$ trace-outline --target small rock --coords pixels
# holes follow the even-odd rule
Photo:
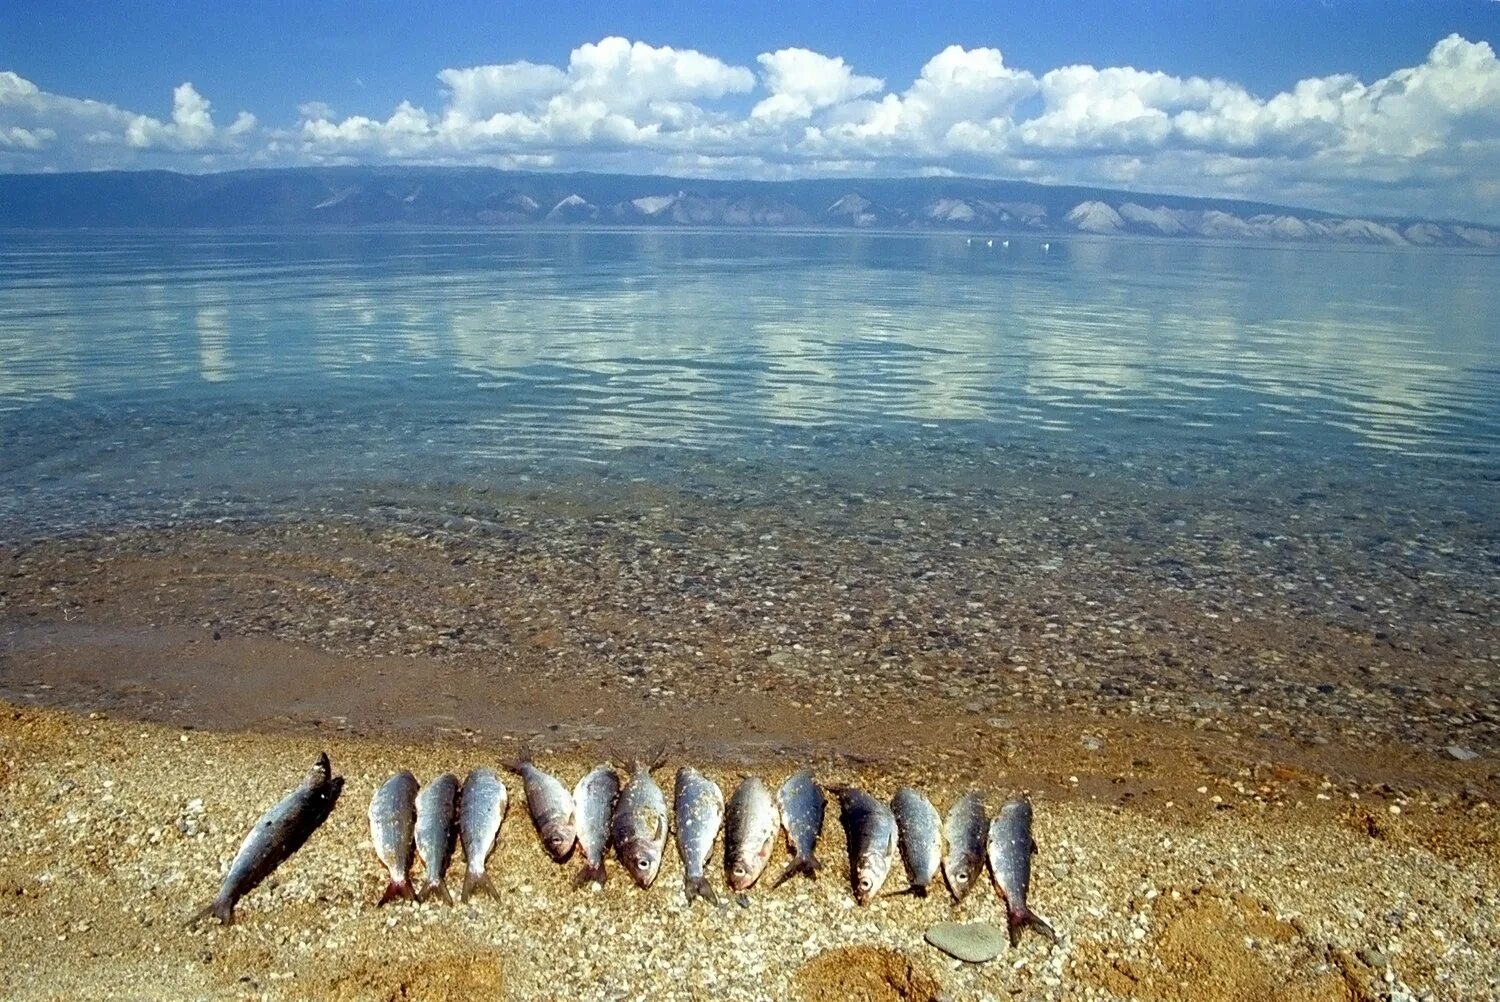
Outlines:
[[[1459,761],[1466,762],[1471,761],[1478,758],[1480,754],[1464,746],[1450,745],[1445,748],[1446,753],[1452,758]]]
[[[1103,741],[1095,735],[1085,734],[1081,737],[1080,743],[1086,751],[1096,752],[1102,749],[1104,745]]]
[[[1388,959],[1385,954],[1378,950],[1367,948],[1362,948],[1356,951],[1356,956],[1363,962],[1373,968],[1385,968],[1388,964]]]
[[[959,923],[945,922],[932,926],[924,936],[928,943],[948,955],[969,963],[983,963],[994,959],[1004,950],[1006,942],[1005,933],[995,925],[983,922]]]

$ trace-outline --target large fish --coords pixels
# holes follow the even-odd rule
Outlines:
[[[891,808],[897,824],[899,849],[912,893],[920,897],[925,897],[932,882],[936,879],[941,862],[942,850],[941,820],[935,808],[925,796],[912,788],[903,786],[893,795]]]
[[[523,748],[517,760],[507,764],[506,769],[522,777],[530,816],[545,850],[556,863],[566,862],[573,852],[577,839],[572,796],[557,778],[537,768],[531,759],[529,751]]]
[[[712,901],[718,900],[704,872],[724,819],[725,800],[721,789],[717,784],[692,768],[685,765],[677,772],[674,791],[677,845],[684,869],[684,889],[687,901],[691,903],[697,895]]]
[[[457,832],[457,803],[459,792],[458,780],[452,773],[443,773],[420,790],[416,800],[416,849],[425,866],[424,882],[417,893],[417,899],[422,902],[439,893],[451,904],[451,895],[446,888],[445,876],[455,848]]]
[[[823,827],[826,803],[824,793],[814,779],[811,768],[803,768],[787,779],[778,790],[777,799],[782,825],[785,831],[787,846],[793,857],[791,862],[773,884],[773,888],[779,886],[798,873],[804,873],[815,879],[817,869],[821,866],[815,855],[816,844]]]
[[[779,811],[768,787],[759,777],[745,777],[735,790],[727,805],[725,824],[725,873],[730,887],[740,894],[741,905],[747,903],[744,895],[757,881],[769,861],[780,825]]]
[[[464,853],[466,866],[461,898],[467,902],[475,890],[483,890],[492,896],[499,897],[486,871],[486,863],[498,840],[501,828],[508,810],[508,792],[498,775],[490,768],[480,767],[469,772],[459,794],[459,836]]]
[[[262,816],[247,835],[235,856],[216,898],[188,920],[189,927],[212,915],[226,925],[233,923],[234,909],[238,900],[257,886],[284,861],[299,849],[330,814],[342,790],[344,777],[333,776],[328,756],[323,752],[305,776],[301,784]]]
[[[599,765],[582,778],[573,791],[574,821],[578,843],[585,857],[584,867],[576,881],[578,885],[592,882],[602,884],[605,880],[605,858],[610,840],[610,827],[615,804],[620,788],[619,777],[609,765]]]
[[[664,795],[651,776],[651,770],[659,767],[665,760],[664,754],[659,754],[650,765],[638,759],[632,765],[629,776],[619,793],[611,823],[612,842],[619,860],[640,888],[649,888],[657,876],[663,857],[668,831],[668,810]]]
[[[867,904],[877,893],[887,877],[897,846],[897,831],[894,817],[888,807],[865,792],[851,787],[829,787],[841,803],[840,822],[845,832],[848,849],[851,888],[858,903]]]
[[[410,873],[413,854],[413,838],[415,827],[415,802],[418,792],[418,783],[410,771],[402,770],[379,787],[372,798],[368,813],[372,840],[377,857],[387,870],[390,879],[377,905],[383,905],[398,899],[413,900],[415,896],[411,886]]]
[[[1006,903],[1009,935],[1013,946],[1017,943],[1023,929],[1029,925],[1054,943],[1058,935],[1050,924],[1030,910],[1027,901],[1031,871],[1031,858],[1037,848],[1032,835],[1032,806],[1026,798],[1019,798],[1007,802],[989,828],[987,849],[989,866],[997,890]]]
[[[950,808],[944,824],[943,834],[946,847],[942,865],[945,881],[955,901],[961,902],[967,895],[985,866],[987,829],[987,822],[983,800],[978,792],[969,792]]]

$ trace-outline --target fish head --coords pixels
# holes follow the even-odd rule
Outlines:
[[[944,876],[951,893],[956,900],[962,901],[971,889],[976,868],[975,861],[967,854],[962,854],[945,861],[943,868]]]
[[[577,827],[569,820],[554,820],[544,826],[540,834],[545,849],[553,860],[558,863],[566,862],[570,857],[577,842]]]
[[[772,829],[761,842],[743,845],[739,850],[728,862],[726,877],[732,889],[736,891],[746,891],[754,885],[766,866],[774,847],[775,829]]]
[[[867,853],[861,856],[851,875],[852,888],[857,901],[860,905],[867,904],[873,898],[885,881],[891,864],[890,855],[875,853]]]
[[[650,888],[659,871],[662,859],[662,855],[658,846],[647,840],[641,839],[634,839],[625,846],[622,855],[625,865],[636,884],[643,889]]]

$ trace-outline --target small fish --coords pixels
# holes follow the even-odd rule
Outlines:
[[[619,778],[613,769],[606,765],[599,765],[580,780],[573,792],[575,825],[578,843],[585,857],[585,865],[576,882],[579,886],[590,882],[603,884],[605,880],[605,856],[609,846],[611,821],[620,786]]]
[[[782,824],[785,830],[788,849],[794,858],[772,886],[778,887],[796,874],[803,873],[814,879],[821,864],[815,856],[815,847],[823,827],[826,802],[823,792],[814,779],[811,768],[803,768],[787,779],[778,790],[777,798]]]
[[[987,822],[983,800],[978,792],[969,792],[950,808],[944,826],[943,833],[946,849],[942,864],[944,877],[951,894],[958,903],[964,900],[985,864]]]
[[[546,851],[555,862],[564,863],[570,858],[577,840],[577,832],[574,821],[574,802],[568,791],[557,778],[537,768],[532,761],[528,750],[522,749],[518,759],[506,765],[507,770],[522,777],[530,816]]]
[[[1012,946],[1016,945],[1023,929],[1029,925],[1054,943],[1058,935],[1050,924],[1030,910],[1027,901],[1031,871],[1031,857],[1037,850],[1032,835],[1032,806],[1026,798],[1020,798],[1007,802],[989,828],[987,849],[989,866],[996,889],[1006,903],[1009,934]]]
[[[754,886],[769,861],[780,826],[780,814],[770,790],[759,777],[746,777],[738,786],[728,802],[725,827],[725,873],[730,887],[740,894],[740,904],[748,904],[743,894]]]
[[[677,772],[674,793],[677,845],[684,869],[684,888],[687,901],[691,903],[696,896],[701,896],[712,902],[718,901],[704,872],[724,819],[725,801],[721,787],[692,768],[685,766]]]
[[[897,846],[897,831],[894,817],[888,807],[868,794],[853,787],[828,787],[841,802],[840,821],[845,832],[848,848],[851,887],[858,903],[867,904],[877,893],[887,877]]]
[[[665,753],[659,753],[650,765],[638,759],[632,765],[629,777],[620,790],[611,823],[611,839],[620,863],[625,867],[640,888],[649,888],[657,876],[663,857],[668,831],[668,810],[664,794],[651,777],[651,771],[665,762]]]
[[[416,849],[425,866],[424,883],[417,893],[417,899],[422,902],[439,892],[450,904],[452,899],[445,883],[445,876],[455,848],[457,832],[456,812],[459,789],[458,781],[452,773],[443,773],[422,789],[416,799]]]
[[[891,808],[897,824],[899,850],[909,881],[911,893],[923,898],[927,895],[930,884],[936,879],[941,862],[942,852],[941,820],[935,808],[925,796],[912,788],[902,786],[891,800]]]
[[[467,902],[475,890],[483,890],[493,897],[499,897],[486,872],[486,863],[497,842],[508,808],[508,792],[502,781],[492,769],[482,767],[471,770],[464,782],[459,795],[459,835],[466,862],[466,870],[460,899]]]
[[[211,915],[225,925],[232,924],[236,904],[305,843],[331,813],[344,785],[343,777],[333,776],[327,753],[322,753],[305,776],[301,784],[262,816],[247,835],[234,858],[217,895],[210,903],[190,918],[186,924],[191,927]]]
[[[414,900],[415,896],[411,887],[410,872],[413,855],[413,837],[416,823],[415,804],[419,785],[410,770],[402,770],[379,787],[372,798],[368,813],[372,840],[377,857],[388,871],[389,881],[377,905],[383,905],[398,899]]]

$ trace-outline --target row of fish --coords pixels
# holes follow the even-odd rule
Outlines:
[[[925,795],[905,786],[887,804],[852,786],[828,786],[838,801],[848,849],[850,886],[858,903],[865,904],[880,892],[898,855],[909,880],[905,892],[925,896],[940,874],[955,900],[962,901],[987,866],[996,890],[1005,901],[1012,942],[1027,925],[1055,939],[1051,926],[1032,912],[1027,903],[1032,853],[1032,807],[1024,797],[1007,802],[993,820],[987,818],[982,796],[972,791],[958,800],[943,818]],[[809,768],[796,772],[774,792],[758,777],[745,777],[727,800],[717,783],[689,766],[678,769],[674,786],[675,835],[687,898],[719,899],[705,873],[722,830],[725,880],[742,904],[768,866],[778,834],[784,831],[791,861],[772,884],[773,888],[801,873],[814,878],[821,866],[814,852],[824,824],[826,797]],[[447,772],[423,786],[405,769],[381,784],[371,800],[368,816],[375,852],[390,878],[379,901],[451,899],[444,877],[457,847],[465,856],[462,900],[479,890],[496,893],[485,870],[510,806],[506,785],[493,770],[481,767],[471,771],[462,783]],[[506,767],[522,779],[529,814],[546,854],[559,865],[582,853],[578,884],[605,881],[605,857],[610,848],[638,886],[649,888],[658,876],[671,827],[666,797],[651,775],[664,759],[633,761],[623,782],[612,768],[601,764],[570,789],[524,754]],[[211,915],[229,924],[235,903],[302,845],[331,812],[343,785],[324,754],[297,788],[260,819],[242,844],[219,893],[191,922]],[[424,876],[420,886],[413,883],[414,855],[422,860]]]

